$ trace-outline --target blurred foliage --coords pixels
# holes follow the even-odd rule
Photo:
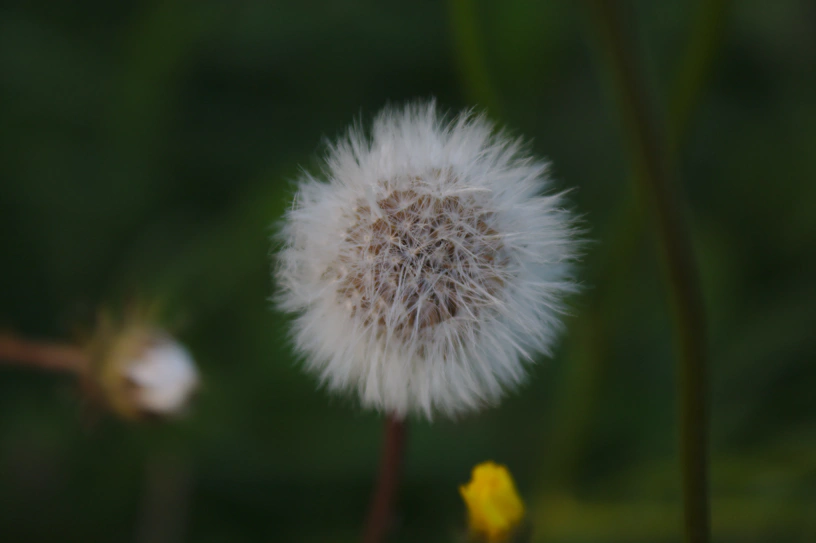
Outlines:
[[[357,540],[375,472],[381,421],[347,400],[327,397],[299,369],[286,340],[285,318],[270,309],[269,240],[274,223],[288,204],[299,167],[312,167],[322,142],[390,102],[433,96],[453,111],[480,103],[552,163],[559,187],[569,189],[595,240],[584,262],[585,294],[575,299],[568,333],[556,358],[538,365],[528,386],[498,408],[463,420],[412,423],[395,542],[454,542],[464,528],[464,511],[457,489],[476,463],[490,458],[509,466],[530,509],[536,541],[679,542],[679,509],[671,333],[649,225],[644,226],[631,192],[618,111],[597,70],[591,30],[582,4],[570,2],[377,2],[357,0],[290,2],[217,1],[67,2],[5,0],[0,9],[0,327],[37,337],[74,338],[101,305],[137,297],[159,298],[203,368],[205,387],[190,418],[179,424],[132,426],[82,410],[71,383],[58,377],[3,367],[0,378],[0,539],[18,542],[336,542]],[[726,12],[705,14],[707,2],[640,2],[628,10],[650,87],[674,130],[709,316],[712,390],[712,501],[715,540],[722,542],[807,542],[816,540],[816,404],[812,401],[816,380],[816,282],[816,5],[806,0],[733,2]]]

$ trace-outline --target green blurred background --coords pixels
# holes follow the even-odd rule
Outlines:
[[[451,542],[462,536],[464,513],[457,489],[475,464],[488,458],[509,465],[528,506],[537,542],[674,542],[680,540],[672,329],[651,224],[634,197],[620,111],[604,71],[604,54],[585,5],[567,1],[437,2],[191,0],[80,2],[4,0],[0,13],[0,327],[33,337],[71,339],[90,326],[98,307],[136,298],[159,299],[201,366],[206,385],[186,421],[136,426],[85,412],[70,379],[9,367],[0,367],[0,540],[11,542],[350,542],[358,539],[376,469],[382,420],[346,399],[327,397],[299,368],[286,339],[286,319],[270,308],[269,235],[292,196],[292,182],[301,167],[315,167],[323,139],[338,136],[353,119],[369,120],[385,103],[435,96],[445,109],[479,105],[552,162],[559,189],[567,187],[593,238],[580,274],[587,291],[572,301],[573,315],[556,357],[536,366],[529,384],[496,409],[458,421],[412,422],[394,542]],[[711,365],[713,527],[716,542],[816,542],[816,285],[816,4],[809,1],[642,1],[626,4],[626,20],[655,109],[664,112],[684,187],[709,320]]]

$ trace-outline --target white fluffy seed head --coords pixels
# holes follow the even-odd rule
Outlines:
[[[199,386],[199,377],[194,361],[186,348],[168,336],[159,335],[125,366],[125,377],[132,386],[136,401],[141,411],[162,416],[174,416],[182,413],[187,406],[190,398]]]
[[[355,127],[328,150],[323,180],[304,173],[280,234],[283,242],[276,264],[279,308],[296,313],[293,326],[295,344],[307,367],[329,390],[357,392],[363,405],[402,416],[415,411],[431,418],[435,412],[451,416],[493,404],[526,378],[526,366],[538,351],[549,355],[560,324],[563,298],[577,288],[570,269],[578,247],[572,214],[565,210],[562,194],[541,195],[549,188],[547,164],[523,154],[518,141],[496,133],[487,119],[465,112],[449,123],[438,115],[433,102],[385,110],[377,117],[370,135]]]
[[[166,331],[154,325],[144,309],[137,308],[115,318],[104,314],[97,325],[96,332],[87,346],[90,362],[86,377],[87,390],[117,414],[127,419],[138,420],[149,418],[172,418],[184,414],[192,397],[199,387],[200,379],[195,362],[189,351]]]

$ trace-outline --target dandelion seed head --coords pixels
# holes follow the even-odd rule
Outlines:
[[[574,222],[560,194],[541,195],[549,188],[546,163],[524,155],[519,142],[497,133],[486,119],[465,112],[449,123],[437,114],[433,102],[386,110],[377,117],[370,135],[356,127],[329,148],[322,179],[306,174],[299,180],[297,195],[280,231],[283,245],[276,262],[279,307],[297,314],[292,327],[296,347],[304,356],[306,367],[331,390],[356,392],[363,405],[404,416],[409,413],[456,415],[492,404],[525,379],[528,365],[537,352],[549,353],[559,327],[564,295],[576,289],[570,266],[576,254]]]
[[[186,348],[168,336],[157,336],[151,345],[143,349],[139,357],[133,358],[125,369],[125,377],[128,381],[141,411],[158,415],[170,416],[182,413],[199,384],[198,372],[192,357]]]
[[[150,317],[148,307],[136,306],[121,314],[102,313],[94,334],[86,347],[90,358],[89,370],[84,377],[87,390],[116,413],[126,419],[137,420],[148,418],[173,418],[183,415],[200,385],[200,377],[195,361],[187,348],[165,330],[157,326]]]

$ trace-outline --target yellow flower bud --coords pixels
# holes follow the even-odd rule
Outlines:
[[[474,538],[491,543],[505,543],[511,538],[523,519],[524,515],[524,505],[516,490],[512,477],[505,466],[488,461],[478,465],[473,469],[471,481],[459,489],[468,509],[469,527]]]

